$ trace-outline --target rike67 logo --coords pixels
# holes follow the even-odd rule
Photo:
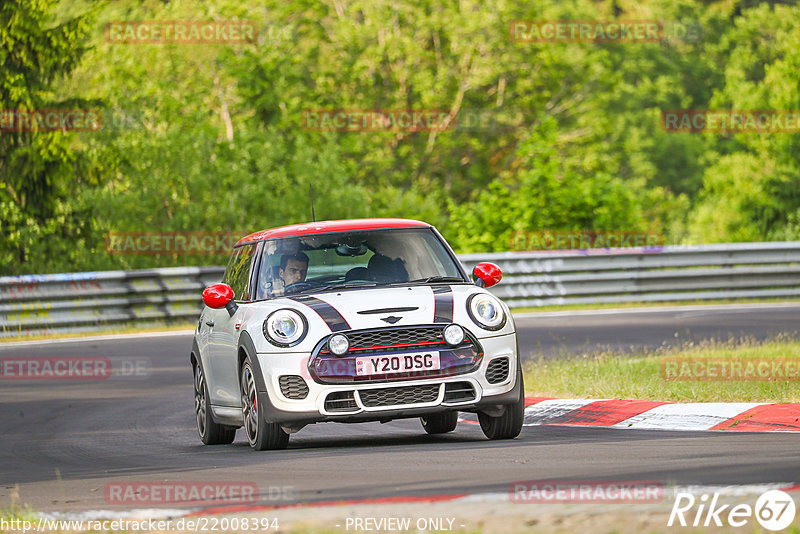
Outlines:
[[[760,495],[753,506],[746,504],[719,504],[720,495],[717,491],[712,494],[704,493],[697,497],[691,493],[678,492],[667,524],[668,528],[676,525],[698,527],[721,526],[741,527],[747,525],[753,517],[765,529],[772,531],[784,530],[794,522],[796,511],[795,502],[789,494],[780,490],[769,490]]]

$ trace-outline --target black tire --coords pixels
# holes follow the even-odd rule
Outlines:
[[[244,427],[250,445],[255,451],[286,449],[289,439],[289,434],[284,431],[278,423],[267,423],[258,411],[258,406],[265,401],[257,391],[253,367],[248,356],[243,363],[240,374],[240,379],[242,394],[242,404]]]
[[[458,420],[458,411],[449,411],[440,413],[426,415],[420,418],[420,420],[425,431],[429,434],[441,434],[453,431],[456,428]]]
[[[486,437],[491,440],[510,439],[516,438],[520,433],[523,425],[524,417],[524,385],[521,373],[518,373],[518,379],[520,386],[520,392],[518,401],[505,407],[503,414],[497,417],[493,417],[481,412],[477,413],[481,428]]]
[[[224,425],[217,424],[213,420],[209,399],[208,390],[203,371],[199,363],[194,366],[194,381],[196,421],[197,429],[203,443],[209,445],[231,444],[234,440],[236,432],[236,428]]]

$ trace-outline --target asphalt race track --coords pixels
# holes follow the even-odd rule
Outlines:
[[[750,484],[800,481],[800,436],[789,433],[626,431],[599,428],[529,427],[514,441],[488,442],[476,425],[461,423],[454,433],[441,437],[425,436],[418,420],[350,425],[323,424],[307,427],[292,437],[288,451],[251,452],[241,429],[233,446],[205,447],[199,442],[194,423],[192,379],[188,357],[192,336],[183,334],[100,341],[96,340],[0,346],[0,358],[41,356],[108,357],[116,369],[122,362],[144,362],[147,376],[112,376],[105,380],[18,382],[0,379],[0,507],[7,504],[18,483],[20,501],[42,511],[75,511],[111,508],[103,501],[105,484],[129,481],[233,481],[257,483],[261,491],[260,505],[407,495],[458,494],[507,491],[510,482],[522,480],[654,480],[666,483],[709,485]],[[783,332],[794,334],[800,321],[800,305],[764,305],[721,309],[557,315],[518,319],[523,355],[549,355],[606,345],[614,347],[651,346],[710,337],[751,336],[761,338]],[[267,488],[292,488],[290,492],[269,495]]]

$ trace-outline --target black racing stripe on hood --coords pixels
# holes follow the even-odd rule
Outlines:
[[[298,296],[296,297],[289,297],[290,299],[308,306],[314,310],[325,322],[330,329],[334,332],[352,329],[343,316],[332,306],[326,302],[315,297],[307,296]]]
[[[453,323],[453,294],[450,286],[437,286],[432,288],[434,295],[434,323]]]

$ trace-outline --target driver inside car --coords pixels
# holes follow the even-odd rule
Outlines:
[[[284,290],[293,284],[304,282],[307,276],[309,260],[308,256],[302,252],[298,252],[294,254],[285,254],[281,257],[280,268],[278,274],[283,283]]]

